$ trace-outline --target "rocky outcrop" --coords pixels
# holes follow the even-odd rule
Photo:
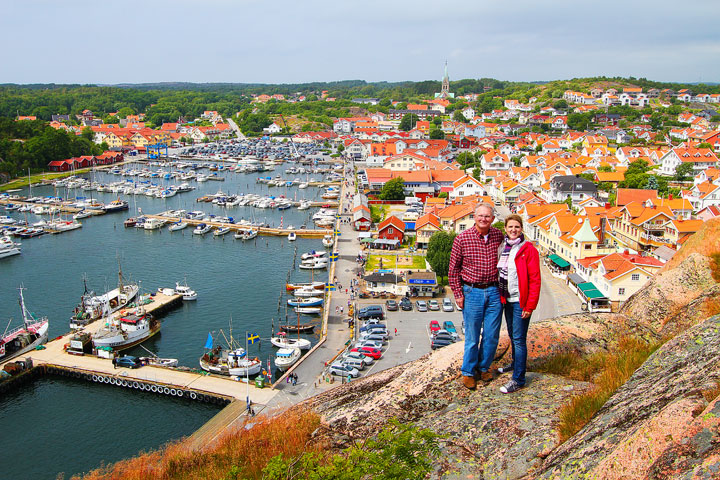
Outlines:
[[[674,269],[664,269],[626,302],[619,312],[641,324],[647,325],[659,334],[673,334],[681,331],[685,327],[676,325],[669,321],[676,316],[691,303],[703,295],[709,303],[706,307],[709,312],[712,308],[712,293],[717,291],[718,283],[713,279],[711,265],[712,261],[709,257],[695,253],[691,253]],[[699,321],[708,317],[695,317]],[[694,307],[698,308],[699,304]]]
[[[720,478],[720,424],[718,399],[706,400],[707,391],[717,398],[717,387],[720,383],[720,316],[714,316],[667,343],[652,355],[612,397],[583,429],[551,453],[537,474],[539,478],[637,479],[654,478],[669,478],[668,473],[683,473],[685,478]]]

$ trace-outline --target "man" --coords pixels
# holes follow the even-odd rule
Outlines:
[[[490,205],[481,203],[476,206],[474,213],[474,226],[464,231],[455,238],[452,249],[449,266],[449,282],[458,306],[463,312],[463,319],[466,327],[463,363],[461,369],[463,386],[473,390],[476,386],[475,374],[479,371],[480,380],[487,382],[493,379],[489,370],[497,347],[501,322],[502,306],[498,288],[498,249],[503,240],[501,231],[491,226],[494,220],[494,208]]]

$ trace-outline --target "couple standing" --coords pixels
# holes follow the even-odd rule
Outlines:
[[[511,339],[513,356],[512,364],[500,369],[500,373],[513,371],[512,379],[500,389],[502,393],[511,393],[524,387],[527,355],[526,337],[531,315],[538,303],[541,283],[539,255],[535,247],[524,239],[522,218],[517,215],[509,215],[505,220],[505,234],[492,226],[494,219],[494,209],[490,204],[481,203],[476,206],[474,213],[474,226],[459,234],[454,240],[449,265],[449,282],[458,306],[462,309],[465,328],[465,346],[461,371],[463,385],[469,389],[475,389],[477,378],[488,383],[493,377],[490,367],[494,359],[499,337],[502,316],[504,312],[509,335]]]

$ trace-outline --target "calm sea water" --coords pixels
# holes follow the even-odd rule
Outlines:
[[[126,278],[140,282],[142,292],[150,292],[185,281],[200,295],[196,302],[189,302],[163,316],[162,332],[143,345],[160,356],[178,358],[181,365],[196,368],[209,332],[216,338],[229,337],[231,327],[233,338],[244,340],[246,332],[258,333],[263,340],[249,347],[249,353],[266,361],[275,354],[268,338],[280,322],[296,322],[296,315],[286,309],[285,280],[310,281],[310,273],[296,268],[301,253],[323,248],[319,239],[298,239],[295,243],[279,237],[259,237],[249,242],[236,241],[230,233],[222,237],[191,235],[191,228],[171,233],[166,229],[150,231],[124,227],[123,222],[138,207],[145,213],[157,213],[170,209],[202,210],[208,213],[264,221],[276,225],[311,225],[313,211],[256,209],[252,207],[221,208],[207,203],[196,203],[196,197],[221,190],[226,193],[258,193],[300,199],[320,199],[318,188],[274,187],[256,183],[257,174],[239,174],[227,172],[225,182],[193,183],[198,189],[163,200],[141,196],[119,196],[130,202],[132,211],[82,219],[83,228],[58,235],[46,235],[22,241],[22,255],[0,259],[0,320],[18,322],[21,318],[18,302],[18,287],[23,284],[26,304],[33,313],[50,317],[50,338],[67,333],[69,318],[83,291],[83,276],[87,278],[89,288],[100,293],[116,286],[119,262]],[[17,464],[45,464],[46,470],[33,478],[53,477],[58,471],[77,472],[136,453],[190,433],[215,412],[207,407],[152,397],[158,408],[137,408],[136,399],[143,396],[116,388],[74,384],[53,379],[41,382],[9,399],[0,399],[0,414],[3,418],[3,441],[11,431],[13,440],[0,448],[6,457],[17,459]],[[69,427],[78,433],[78,443],[67,442],[64,435],[51,435],[58,443],[54,455],[44,453],[40,458],[29,448],[44,431],[65,432]],[[121,420],[107,424],[100,413],[97,422],[58,423],[69,411],[78,412],[80,417],[90,408]],[[32,195],[91,196],[91,192],[56,190],[52,187],[33,187]],[[175,425],[169,414],[158,416],[165,404],[176,419],[179,410],[198,417],[197,422],[190,425]],[[11,406],[36,401],[27,411],[43,410],[42,422]],[[95,181],[107,183],[124,178],[106,173],[95,173]],[[92,192],[92,196],[106,203],[118,198],[117,194]],[[56,469],[58,455],[68,457],[67,465]],[[145,431],[161,423],[156,434],[149,439]],[[147,352],[136,346],[126,353],[142,355]],[[88,393],[108,389],[106,393],[97,397]],[[327,280],[327,273],[323,271],[314,279]],[[32,223],[40,219],[29,213],[26,219]],[[74,461],[80,451],[85,463]],[[23,218],[23,213],[11,212],[12,217]],[[282,169],[262,176],[283,174]],[[301,322],[320,320],[301,317]],[[297,175],[283,175],[290,180]]]

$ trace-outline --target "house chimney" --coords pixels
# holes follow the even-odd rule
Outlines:
[[[669,195],[668,199],[671,200],[673,200],[673,194],[669,194]]]
[[[607,218],[605,217],[600,217],[599,245],[603,245],[605,244],[605,240],[606,226]]]
[[[606,202],[604,206],[605,206],[605,209],[609,209],[611,208],[611,204],[608,202]]]

